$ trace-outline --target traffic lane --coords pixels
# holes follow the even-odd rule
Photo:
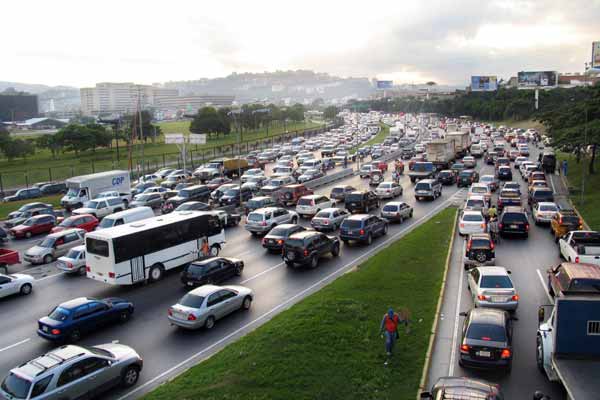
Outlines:
[[[35,336],[35,320],[49,311],[48,303],[54,305],[71,298],[87,295],[100,298],[113,296],[127,298],[135,303],[136,311],[133,319],[126,325],[112,327],[84,340],[82,344],[93,344],[117,339],[135,347],[147,360],[146,367],[157,368],[157,373],[164,366],[165,361],[171,360],[175,363],[188,355],[190,350],[186,342],[165,346],[164,338],[169,336],[172,332],[166,320],[166,309],[173,304],[187,291],[178,280],[178,271],[173,271],[160,284],[137,287],[110,287],[88,279],[67,278],[60,287],[60,293],[54,292],[55,297],[44,296],[38,307],[44,310],[33,316],[20,316],[25,321],[16,321],[20,329],[13,329],[7,339],[5,334],[0,340],[8,345],[24,339],[31,339],[26,343],[3,353],[1,371],[6,371],[22,362],[55,347]],[[278,256],[267,257],[276,264],[268,264],[272,267],[280,266],[246,284],[250,287],[256,288],[257,298],[255,305],[258,311],[264,310],[262,304],[272,308],[281,303],[281,296],[293,296],[305,289],[306,285],[331,270],[327,267],[338,268],[340,263],[352,263],[362,254],[374,248],[358,245],[348,248],[344,245],[339,260],[323,260],[322,267],[312,271],[300,270],[292,272],[292,277],[288,278],[288,272]],[[442,207],[443,203],[439,201],[423,203],[424,207],[417,207],[413,220],[399,226],[391,226],[390,234],[409,227],[430,209]],[[251,277],[245,273],[241,278],[232,280],[230,284],[241,283]],[[31,302],[37,297],[33,296],[28,298],[27,309],[32,309]],[[160,289],[161,296],[156,296],[155,289]],[[47,292],[42,284],[38,291]],[[229,328],[232,321],[222,325]],[[386,239],[377,239],[376,244]],[[0,315],[4,319],[10,315]],[[251,312],[248,318],[255,316]],[[263,252],[260,258],[265,259]],[[3,307],[2,311],[9,314]]]

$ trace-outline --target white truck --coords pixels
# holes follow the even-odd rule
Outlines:
[[[467,150],[468,151],[471,144],[470,133],[466,132],[458,131],[453,132],[448,132],[445,137],[454,141],[454,151],[456,157],[461,157],[467,154]]]
[[[118,191],[126,209],[131,199],[131,184],[129,172],[121,170],[114,170],[70,178],[66,180],[68,191],[61,199],[61,205],[68,210],[79,208],[86,202],[94,198],[99,194],[106,191]]]
[[[594,231],[571,231],[566,235],[559,239],[560,256],[566,260],[566,261],[576,263],[586,263],[598,265],[600,266],[600,232]]]
[[[450,164],[455,158],[454,146],[454,142],[449,139],[436,139],[438,140],[433,140],[427,144],[426,150],[427,156],[427,160],[433,163],[437,168],[439,170],[448,168]]]

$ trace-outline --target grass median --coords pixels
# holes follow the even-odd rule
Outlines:
[[[456,210],[447,208],[403,238],[397,241],[360,265],[357,271],[344,275],[318,292],[308,297],[255,330],[170,382],[161,386],[146,396],[145,400],[197,399],[414,399],[418,389],[444,270],[446,257]],[[378,335],[380,320],[390,305],[397,310],[410,310],[410,318],[414,321],[409,334],[400,329],[400,337],[389,365],[383,366],[386,359],[383,340]]]

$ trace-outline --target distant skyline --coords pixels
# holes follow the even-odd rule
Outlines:
[[[266,0],[258,2],[234,1],[209,2],[169,1],[77,1],[58,0],[51,2],[34,0],[4,3],[0,36],[6,39],[2,52],[0,80],[51,85],[92,86],[98,81],[147,83],[221,77],[233,73],[305,69],[346,77],[362,77],[394,80],[396,84],[434,81],[440,84],[467,85],[471,75],[493,75],[506,79],[522,70],[557,70],[563,72],[581,72],[585,63],[591,59],[591,43],[600,39],[600,0],[546,1],[493,0],[485,2],[471,0],[449,1],[372,1],[367,3],[355,1],[306,1],[299,3]]]

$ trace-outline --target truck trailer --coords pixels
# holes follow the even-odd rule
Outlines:
[[[437,168],[438,170],[447,169],[455,158],[454,146],[454,142],[450,139],[436,139],[428,143],[426,148],[427,158],[428,161],[433,163]]]

